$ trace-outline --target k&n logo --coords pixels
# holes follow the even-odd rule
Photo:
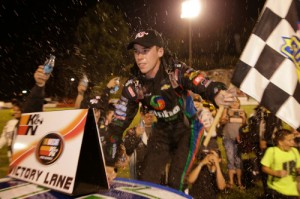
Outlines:
[[[20,124],[18,130],[18,135],[35,135],[36,132],[38,127],[43,123],[43,118],[41,118],[40,114],[33,114],[31,115],[23,115],[20,121]]]

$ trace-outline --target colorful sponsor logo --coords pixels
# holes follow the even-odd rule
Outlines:
[[[40,114],[32,114],[30,115],[25,115],[21,118],[17,134],[20,135],[35,135],[39,126],[42,125],[44,119],[42,118]]]
[[[161,90],[166,90],[170,88],[171,86],[168,84],[164,84],[161,88]]]
[[[200,74],[195,78],[193,80],[194,85],[196,85],[196,86],[201,82],[205,80],[205,78]]]
[[[283,37],[284,43],[281,48],[281,52],[285,55],[295,64],[297,72],[298,77],[298,81],[300,81],[300,41],[298,37],[294,36],[292,37]]]
[[[180,111],[181,110],[179,106],[177,105],[170,111],[165,110],[163,111],[153,111],[154,115],[158,118],[163,119],[166,121],[171,121],[175,119],[177,119],[178,115],[178,114]]]
[[[165,103],[164,99],[160,96],[155,95],[153,96],[152,97],[150,103],[151,106],[156,110],[163,110],[165,107]]]
[[[115,105],[116,109],[117,109],[121,111],[126,112],[127,108],[127,106],[120,103],[121,104],[117,104]]]
[[[142,31],[144,32],[140,32],[136,34],[135,39],[144,37],[144,36],[149,34],[149,33]]]
[[[111,136],[110,137],[110,142],[112,143],[116,143],[118,141],[118,137],[113,135]]]
[[[136,95],[132,88],[133,87],[128,87],[127,89],[129,93],[131,96],[131,97],[135,97]]]
[[[122,116],[122,117],[126,117],[126,112],[124,112],[121,110],[115,110],[115,115]]]
[[[195,78],[195,77],[199,75],[199,72],[198,71],[194,71],[190,73],[189,76],[190,81],[191,80]]]
[[[199,74],[198,76],[193,79],[193,84],[196,86],[200,85],[198,84],[200,83],[206,87],[208,86],[211,81],[205,78],[203,74]]]
[[[36,149],[36,157],[39,162],[44,165],[48,165],[53,163],[59,158],[62,153],[64,147],[64,143],[62,137],[56,133],[50,133],[48,134],[42,138]]]
[[[121,97],[119,102],[125,105],[127,105],[128,101],[128,99],[126,97],[122,96]]]

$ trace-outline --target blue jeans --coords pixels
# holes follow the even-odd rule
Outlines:
[[[227,158],[227,168],[231,170],[238,169],[242,169],[242,162],[240,152],[239,154],[236,140],[231,139],[229,138],[225,138],[224,136],[223,141],[223,143],[225,150]]]

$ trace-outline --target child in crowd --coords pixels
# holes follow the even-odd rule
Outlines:
[[[300,158],[298,150],[294,146],[294,134],[290,130],[282,129],[275,132],[274,142],[276,146],[267,148],[267,149],[261,161],[262,167],[262,171],[268,174],[268,178],[267,183],[269,189],[268,190],[267,199],[297,199],[299,196],[299,189],[296,188],[299,186],[300,181],[298,180],[300,172]]]

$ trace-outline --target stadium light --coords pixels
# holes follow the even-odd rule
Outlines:
[[[182,7],[181,18],[185,18],[188,19],[189,25],[189,64],[191,67],[192,63],[192,31],[191,20],[199,15],[201,11],[201,4],[199,0],[184,0],[182,3]]]

